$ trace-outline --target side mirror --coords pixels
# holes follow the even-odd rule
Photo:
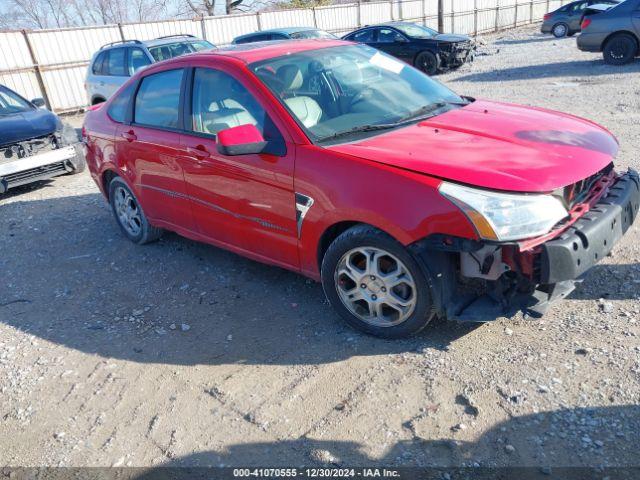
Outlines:
[[[31,102],[33,105],[39,108],[41,108],[45,106],[45,102],[43,98],[37,97],[39,98],[34,98]]]
[[[246,124],[219,131],[217,134],[217,149],[219,153],[229,156],[253,154],[261,153],[265,148],[267,144],[260,131],[253,124]]]

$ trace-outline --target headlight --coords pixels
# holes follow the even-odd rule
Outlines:
[[[440,193],[457,205],[466,215],[475,227],[481,237],[485,239],[498,241],[517,240],[537,236],[546,233],[556,224],[568,215],[567,211],[559,200],[550,195],[540,194],[514,194],[500,193],[478,189],[451,183],[443,182],[439,189]]]

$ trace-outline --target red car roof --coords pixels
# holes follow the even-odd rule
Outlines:
[[[305,39],[301,40],[288,40],[250,43],[231,46],[191,55],[190,56],[205,56],[221,55],[233,57],[247,63],[251,63],[289,54],[344,45],[349,45],[354,43],[335,39]]]

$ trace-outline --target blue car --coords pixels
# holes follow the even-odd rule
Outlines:
[[[287,28],[280,28],[260,31],[239,36],[233,39],[232,44],[240,44],[264,41],[296,39],[330,38],[336,39],[336,36],[328,32],[316,28],[308,27],[289,27]]]
[[[45,101],[40,98],[29,101],[7,87],[0,85],[0,194],[4,193],[10,188],[68,173],[79,173],[85,169],[84,151],[74,128],[62,122],[59,117],[50,111],[43,108]]]

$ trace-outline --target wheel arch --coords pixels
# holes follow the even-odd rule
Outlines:
[[[109,200],[109,185],[113,178],[118,177],[123,177],[117,173],[114,169],[108,168],[103,171],[101,175],[101,181],[102,189],[107,200]]]
[[[331,243],[343,233],[353,227],[358,226],[366,226],[374,228],[384,233],[399,242],[404,243],[399,238],[383,228],[368,222],[353,220],[342,220],[334,223],[325,228],[319,239],[317,247],[317,264],[319,271],[321,268],[323,259]]]
[[[105,98],[101,95],[95,95],[92,97],[91,104],[91,105],[95,105],[106,102],[106,98]]]
[[[619,30],[609,34],[602,42],[601,46],[601,50],[604,50],[605,46],[610,39],[617,35],[625,34],[631,37],[635,40],[636,44],[636,56],[640,50],[640,38],[633,32],[629,30]]]

